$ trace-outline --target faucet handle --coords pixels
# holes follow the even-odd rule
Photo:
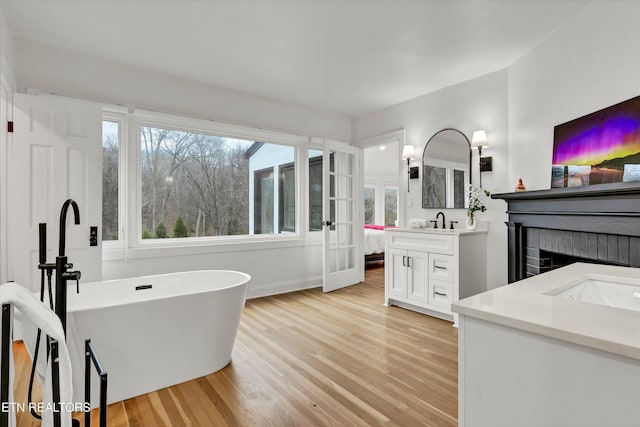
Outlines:
[[[459,222],[457,221],[450,221],[450,229],[454,229],[453,223],[454,225],[454,223],[456,224]]]
[[[79,281],[81,277],[81,272],[79,271],[68,271],[66,272],[65,272],[63,277],[64,277],[68,280],[75,280],[76,282],[77,293],[79,293]]]
[[[76,290],[79,295],[79,281],[81,277],[81,272],[79,271],[74,271],[73,273],[72,271],[73,277],[76,281]]]
[[[434,224],[434,227],[432,227],[436,229],[438,228],[437,224],[437,220],[430,220],[430,222]]]

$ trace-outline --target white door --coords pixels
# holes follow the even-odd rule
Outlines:
[[[34,291],[39,290],[40,276],[38,268],[39,223],[47,223],[47,262],[54,262],[59,250],[59,227],[62,204],[69,198],[74,199],[79,206],[80,225],[75,225],[73,218],[73,209],[69,208],[66,223],[66,254],[74,270],[79,270],[82,275],[81,282],[101,280],[102,272],[101,242],[102,178],[101,106],[95,103],[54,96],[16,94],[14,98],[14,128],[9,177],[9,252],[10,278]],[[89,246],[90,226],[98,227],[97,239],[98,245],[93,247]]]
[[[363,237],[363,228],[361,190],[362,185],[360,177],[360,155],[359,148],[333,141],[325,141],[323,159],[323,291],[328,292],[360,282],[363,273],[364,261],[361,245]]]
[[[12,91],[4,76],[0,75],[0,283],[5,283],[8,279],[8,224],[7,220],[8,190],[7,180],[9,175],[7,171],[9,162],[7,157],[9,152],[8,148],[12,141],[12,133],[9,132],[8,126],[8,122],[13,120],[12,113],[13,109],[12,105],[13,95]]]

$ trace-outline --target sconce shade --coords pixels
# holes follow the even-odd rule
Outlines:
[[[402,155],[402,159],[404,159],[408,160],[416,158],[414,146],[412,145],[404,145]]]
[[[471,147],[474,148],[484,147],[488,147],[489,145],[486,133],[483,129],[478,131],[474,131],[472,135]]]

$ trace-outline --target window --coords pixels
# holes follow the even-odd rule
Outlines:
[[[294,163],[279,166],[280,173],[279,182],[279,232],[295,232],[295,179],[295,170]]]
[[[376,190],[375,186],[365,186],[364,193],[364,210],[365,224],[376,224],[375,215],[375,206]]]
[[[274,231],[273,224],[274,214],[273,216],[274,204],[274,189],[273,168],[268,168],[254,172],[254,223],[254,234],[272,234]]]
[[[226,236],[260,234],[271,234],[285,230],[295,232],[295,148],[291,146],[233,138],[197,132],[142,125],[140,129],[141,149],[141,212],[142,222],[141,235],[142,239],[159,238]]]
[[[260,142],[254,142],[247,152],[249,160],[249,167],[253,177],[253,195],[249,206],[253,221],[250,225],[250,234],[270,234],[286,232],[295,232],[296,200],[295,171],[295,151],[294,147],[277,144]]]
[[[311,149],[309,151],[309,231],[317,231],[322,229],[323,199],[322,189],[323,175],[322,165],[323,161],[323,151]]]
[[[396,226],[398,217],[398,187],[394,186],[385,186],[384,191],[384,204],[385,208],[384,215],[384,226]]]
[[[103,161],[102,190],[102,241],[118,240],[119,222],[119,158],[120,136],[120,122],[116,120],[103,120],[102,125],[102,141]]]

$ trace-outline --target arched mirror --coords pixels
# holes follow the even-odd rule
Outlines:
[[[466,204],[465,190],[471,182],[471,149],[469,140],[463,133],[455,129],[443,129],[432,136],[426,144],[423,155],[422,207],[426,209],[465,208]]]

